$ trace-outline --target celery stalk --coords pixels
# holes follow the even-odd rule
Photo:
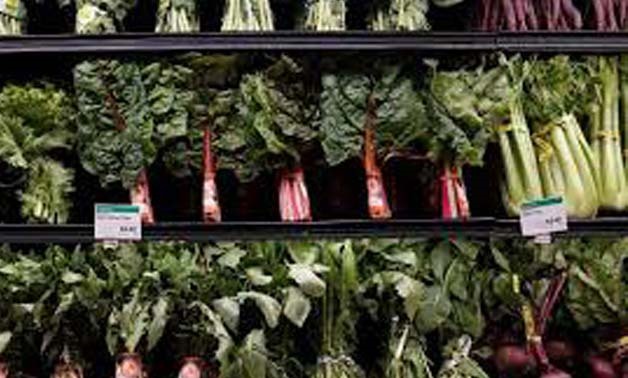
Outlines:
[[[619,141],[619,96],[617,59],[613,57],[599,57],[602,91],[602,113],[600,129],[593,139],[600,138],[600,151],[597,157],[602,174],[600,201],[602,207],[613,210],[622,210],[625,206],[624,193],[626,189],[626,180],[624,166],[621,154],[621,145]]]
[[[583,211],[584,216],[594,216],[599,205],[599,200],[598,187],[595,175],[596,170],[587,157],[588,144],[582,143],[581,138],[582,133],[580,127],[574,115],[566,115],[561,120],[561,126],[565,133],[573,157],[577,166],[578,172],[581,178],[585,195],[583,203],[588,206],[586,211]]]
[[[513,150],[507,131],[497,131],[499,144],[503,161],[506,181],[505,185],[505,189],[508,194],[506,202],[513,206],[506,206],[509,215],[514,215],[518,214],[518,209],[521,203],[525,201],[526,196],[524,186],[519,172],[518,165],[515,160]]]
[[[566,181],[565,184],[565,201],[568,214],[577,217],[587,217],[591,215],[587,211],[586,201],[587,201],[586,193],[583,182],[580,176],[580,172],[571,150],[564,131],[562,127],[557,126],[553,126],[551,130],[551,136],[552,144],[556,152],[556,156]]]

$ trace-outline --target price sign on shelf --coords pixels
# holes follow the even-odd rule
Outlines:
[[[133,241],[142,239],[142,226],[140,212],[140,207],[135,205],[117,204],[96,204],[95,209],[94,236],[96,240],[109,241]]]
[[[532,236],[537,237],[545,235],[550,235],[553,233],[567,231],[568,227],[567,220],[567,212],[562,198],[558,197],[553,197],[540,200],[524,203],[521,208],[520,223],[523,236]]]

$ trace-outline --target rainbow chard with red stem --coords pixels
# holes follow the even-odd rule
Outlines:
[[[428,119],[427,123],[430,130],[430,158],[441,168],[438,186],[440,195],[442,216],[446,219],[468,218],[470,214],[470,207],[461,169],[465,165],[479,166],[483,164],[484,153],[491,134],[486,125],[497,100],[493,92],[499,80],[499,73],[495,71],[485,72],[481,69],[470,71],[465,70],[451,71],[438,70],[437,67],[432,67],[426,97]]]
[[[83,62],[74,71],[79,111],[78,149],[83,167],[89,172],[97,176],[104,188],[120,182],[124,188],[130,189],[131,203],[141,206],[142,222],[153,223],[154,217],[149,191],[148,168],[157,156],[157,152],[173,141],[187,135],[190,113],[194,95],[186,86],[191,71],[179,65],[159,62],[151,64],[125,63],[114,61]]]
[[[369,67],[355,67],[349,70],[337,67],[324,73],[322,79],[323,91],[321,95],[321,142],[327,163],[334,166],[354,158],[362,158],[367,184],[369,216],[374,219],[386,219],[392,216],[384,183],[381,165],[392,155],[404,156],[422,154],[426,143],[425,116],[424,106],[416,88],[417,76],[406,66],[379,61]]]
[[[229,99],[223,105],[234,106],[237,112],[227,116],[228,122],[216,122],[215,144],[219,169],[232,169],[241,182],[250,182],[264,172],[275,172],[279,175],[278,193],[280,216],[283,221],[308,221],[312,219],[309,197],[306,187],[303,168],[303,157],[315,147],[315,142],[318,135],[318,106],[312,84],[305,72],[294,60],[284,56],[263,71],[244,76],[238,92],[232,91],[225,94]]]

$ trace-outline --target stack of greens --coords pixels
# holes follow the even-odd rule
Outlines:
[[[87,171],[99,177],[101,184],[105,187],[118,183],[131,190],[131,202],[142,206],[142,219],[149,224],[154,221],[148,186],[147,168],[151,165],[160,149],[171,141],[186,135],[189,121],[189,108],[193,102],[193,94],[185,88],[191,71],[181,66],[164,63],[143,64],[114,61],[83,62],[75,68],[75,86],[78,97],[79,116],[78,145],[82,165]]]
[[[274,22],[269,0],[227,0],[225,6],[225,12],[222,24],[222,31],[270,31],[274,30]]]
[[[83,167],[90,173],[98,176],[102,185],[107,187],[118,182],[131,191],[131,202],[140,206],[143,221],[147,223],[155,222],[150,199],[147,169],[155,159],[159,150],[170,142],[186,135],[188,131],[189,115],[194,97],[187,87],[191,71],[182,66],[173,63],[159,62],[149,64],[109,60],[85,61],[75,67],[74,81],[79,111],[78,148]],[[116,32],[121,26],[127,13],[134,5],[133,1],[112,1],[102,4],[82,3],[77,16],[77,31],[85,33]]]
[[[462,166],[467,165],[479,166],[483,164],[484,153],[491,134],[483,121],[495,99],[491,97],[495,78],[494,73],[486,73],[481,69],[474,71],[442,71],[434,67],[428,80],[429,90],[426,95],[428,119],[430,157],[440,169],[439,189],[442,217],[446,219],[465,218],[470,217],[470,208],[462,174]]]
[[[7,0],[0,3],[0,35],[9,35],[22,34],[26,17],[26,9],[21,0]]]
[[[136,4],[136,0],[76,0],[76,7],[77,11],[75,28],[77,33],[82,34],[93,34],[114,33],[120,31],[123,27],[123,22],[127,14]]]
[[[321,142],[327,162],[333,167],[350,159],[362,157],[367,181],[369,213],[372,218],[389,218],[391,215],[380,166],[389,156],[414,154],[421,150],[426,141],[425,118],[425,109],[416,87],[416,77],[410,68],[382,61],[367,68],[354,67],[342,69],[337,67],[323,74],[322,84],[323,90],[320,97],[322,117],[321,130]]]
[[[279,204],[281,219],[285,221],[302,221],[311,220],[310,204],[304,177],[303,164],[303,157],[314,145],[318,132],[318,109],[317,98],[312,88],[312,82],[302,68],[294,61],[286,57],[282,57],[265,70],[244,76],[238,92],[224,92],[222,99],[216,99],[215,106],[232,110],[213,109],[210,113],[225,115],[222,120],[216,120],[215,144],[219,168],[233,170],[241,182],[250,182],[264,172],[280,172],[279,194]]]
[[[304,29],[318,31],[341,31],[346,30],[346,9],[345,0],[308,0],[306,7],[306,16],[303,27]]]
[[[160,0],[157,12],[157,16],[156,33],[188,33],[200,31],[200,24],[196,2],[196,0]]]
[[[430,25],[427,19],[427,13],[429,9],[429,0],[376,0],[372,2],[368,23],[371,30],[378,31],[387,31],[394,30],[407,31],[426,30],[430,29]]]
[[[533,139],[537,153],[538,164],[544,196],[549,197],[559,196],[563,198],[569,216],[584,218],[595,216],[599,205],[598,187],[599,183],[599,170],[592,151],[576,118],[591,102],[587,95],[588,77],[584,67],[565,56],[558,56],[547,60],[532,61],[529,75],[524,84],[524,106],[533,131]]]
[[[16,86],[10,85],[3,88],[0,94],[0,158],[11,170],[17,170],[23,178],[12,184],[4,183],[19,188],[23,217],[30,222],[64,223],[68,220],[71,204],[69,196],[73,191],[73,172],[62,164],[57,157],[59,151],[72,149],[74,141],[74,117],[70,99],[65,92],[50,86]],[[20,186],[25,181],[25,188]]]

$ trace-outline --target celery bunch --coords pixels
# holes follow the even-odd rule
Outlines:
[[[625,174],[625,167],[622,155],[622,149],[619,120],[620,108],[620,100],[618,59],[614,57],[596,57],[591,62],[591,70],[594,76],[592,93],[597,95],[590,108],[591,131],[590,136],[593,155],[601,173],[600,178],[600,204],[602,208],[613,210],[621,210],[625,208],[627,203],[626,199],[627,184]]]
[[[525,82],[525,104],[526,114],[534,130],[533,139],[535,145],[541,181],[545,197],[559,196],[563,198],[567,207],[568,215],[581,218],[594,216],[599,206],[599,170],[591,148],[579,124],[577,112],[586,107],[590,101],[586,95],[589,76],[583,66],[570,60],[567,56],[558,56],[551,59],[532,61],[530,73]]]

